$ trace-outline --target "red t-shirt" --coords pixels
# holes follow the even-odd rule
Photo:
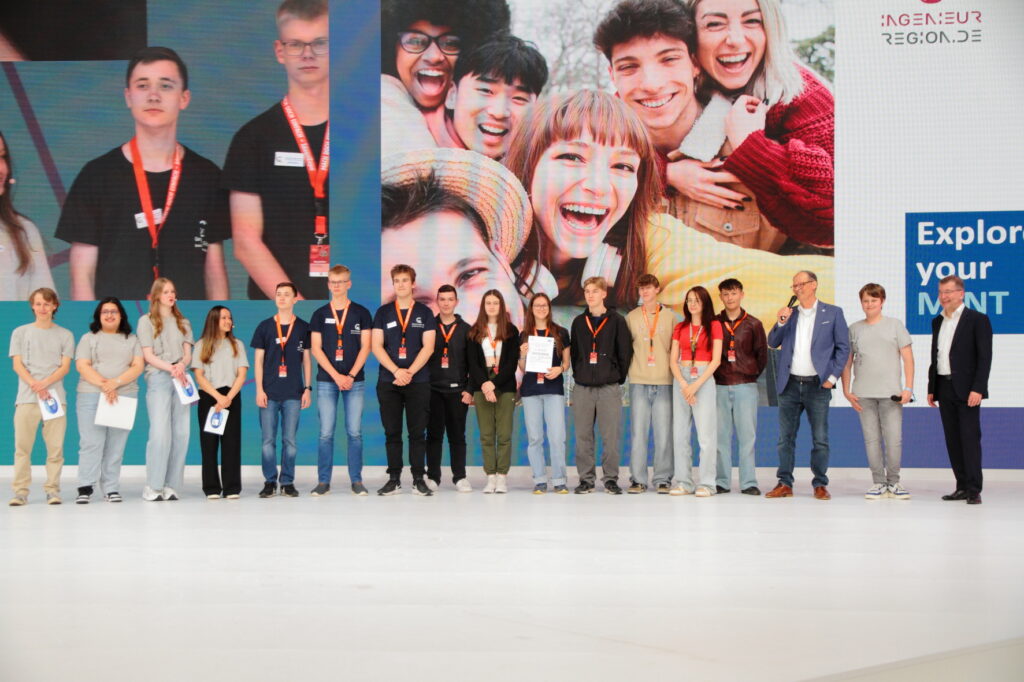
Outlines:
[[[693,326],[693,335],[697,342],[697,347],[693,362],[711,362],[712,356],[713,340],[723,340],[723,329],[721,323],[717,320],[713,320],[711,328],[711,335],[712,343],[706,343],[706,330],[700,326]],[[679,343],[680,353],[679,362],[691,362],[691,328],[687,322],[680,322],[674,327],[672,339]]]

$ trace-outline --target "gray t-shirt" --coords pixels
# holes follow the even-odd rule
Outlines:
[[[9,357],[20,356],[22,363],[32,377],[39,380],[46,378],[58,369],[64,357],[71,359],[74,357],[74,339],[70,331],[55,324],[47,329],[36,327],[33,323],[17,327],[12,333]],[[19,376],[16,404],[36,404],[39,398]],[[62,379],[50,385],[48,389],[61,403],[66,404],[66,396]]]
[[[75,356],[76,360],[88,360],[94,370],[106,379],[114,378],[125,372],[130,366],[134,358],[143,356],[141,345],[134,334],[124,335],[120,333],[107,333],[100,331],[83,335],[79,341]],[[135,379],[118,387],[117,394],[125,396],[135,396],[138,392],[138,381]],[[80,377],[77,389],[79,393],[100,393],[100,388]]]
[[[897,319],[883,316],[875,325],[869,325],[863,319],[849,326],[849,337],[853,363],[852,367],[853,379],[852,392],[859,397],[870,398],[888,398],[893,395],[899,395],[903,387],[903,377],[900,350],[912,344],[912,339],[903,323]]]
[[[181,333],[173,316],[164,316],[162,329],[159,336],[155,336],[149,313],[140,317],[136,328],[139,342],[143,348],[150,347],[158,358],[170,363],[175,363],[183,360],[183,343],[193,344],[192,328],[188,320],[184,319],[185,334]],[[147,378],[162,371],[147,363],[144,374]]]
[[[240,340],[235,339],[235,344],[237,348],[237,356],[233,356],[230,344],[223,340],[217,344],[209,363],[202,363],[201,358],[204,346],[204,340],[200,339],[193,350],[192,363],[192,369],[202,369],[207,380],[216,388],[230,387],[236,381],[238,367],[249,367],[245,346]]]

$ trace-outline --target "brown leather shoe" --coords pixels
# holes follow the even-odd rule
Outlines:
[[[793,491],[791,487],[782,483],[778,483],[774,489],[765,494],[765,498],[776,498],[793,497]]]
[[[830,500],[831,496],[826,487],[824,486],[816,486],[814,489],[814,498],[820,500]]]

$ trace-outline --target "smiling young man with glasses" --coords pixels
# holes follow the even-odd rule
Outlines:
[[[318,364],[316,384],[320,429],[318,445],[318,483],[311,494],[316,497],[329,493],[333,469],[334,442],[339,396],[344,404],[347,439],[347,466],[353,494],[361,496],[368,495],[362,480],[362,445],[361,426],[365,389],[364,367],[371,350],[371,334],[372,318],[368,309],[350,300],[347,295],[352,285],[350,269],[343,265],[335,265],[328,271],[328,286],[331,298],[328,303],[314,312],[310,320],[311,351]]]
[[[767,498],[793,497],[795,445],[801,411],[806,410],[812,433],[811,468],[813,475],[814,498],[822,500],[829,500],[827,469],[829,460],[828,411],[833,389],[846,365],[849,353],[848,328],[841,308],[818,301],[816,295],[819,280],[812,271],[799,271],[793,278],[792,290],[800,305],[796,309],[786,306],[777,311],[777,322],[767,336],[769,347],[780,348],[776,385],[779,396],[778,485],[767,494]]]
[[[224,184],[230,191],[232,234],[235,241],[235,255],[249,273],[248,298],[258,299],[274,297],[276,283],[285,280],[295,282],[301,298],[318,298],[330,264],[328,216],[329,156],[329,51],[327,0],[284,0],[277,12],[278,38],[273,46],[277,61],[284,66],[288,82],[287,97],[244,125],[233,138],[224,167]]]

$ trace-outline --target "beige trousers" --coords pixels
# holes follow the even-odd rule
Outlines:
[[[15,444],[13,488],[15,495],[28,495],[31,481],[31,454],[35,442],[36,432],[42,417],[39,405],[35,403],[15,405],[14,428]],[[67,423],[67,416],[42,422],[42,433],[47,452],[46,463],[46,480],[43,490],[48,493],[60,493],[60,477],[63,465],[63,446]]]

